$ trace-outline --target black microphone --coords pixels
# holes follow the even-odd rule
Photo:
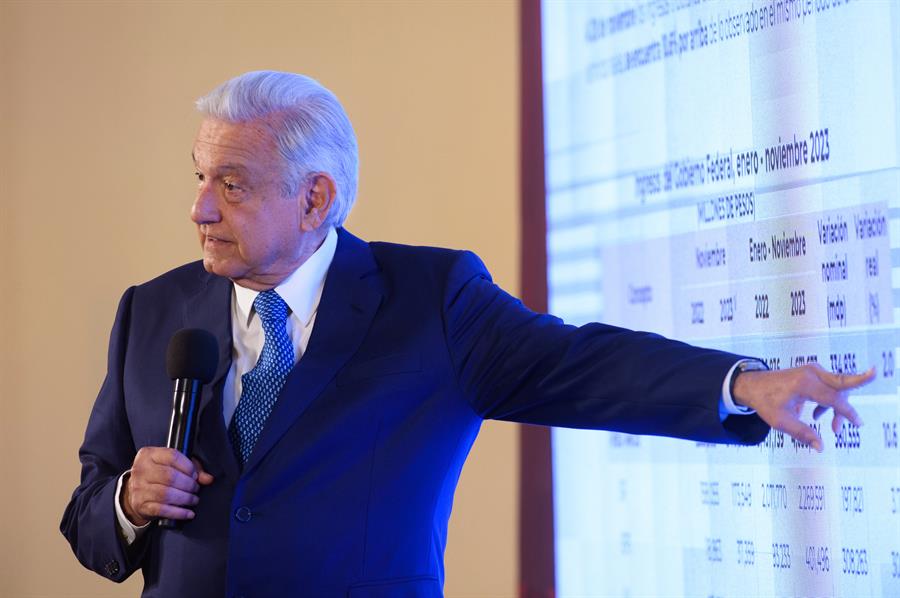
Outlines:
[[[166,367],[169,377],[174,380],[173,408],[166,447],[176,449],[190,459],[197,425],[197,413],[202,386],[212,380],[218,366],[218,344],[216,338],[208,331],[201,329],[181,329],[173,335],[169,343],[166,356]],[[159,527],[171,529],[178,528],[182,521],[163,518],[159,520]]]

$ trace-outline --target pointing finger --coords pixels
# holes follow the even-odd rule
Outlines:
[[[873,366],[865,372],[857,374],[837,374],[820,368],[816,370],[817,376],[830,387],[836,390],[846,390],[855,388],[866,384],[875,378],[876,372],[875,368]]]

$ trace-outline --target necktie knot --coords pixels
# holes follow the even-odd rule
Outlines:
[[[285,302],[275,290],[271,289],[258,294],[253,303],[253,307],[260,318],[264,328],[271,326],[278,326],[283,327],[288,317],[289,308]]]

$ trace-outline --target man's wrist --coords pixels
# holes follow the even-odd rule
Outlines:
[[[741,375],[751,372],[767,371],[768,367],[763,361],[756,359],[743,359],[735,364],[729,372],[723,385],[722,404],[725,412],[731,415],[749,415],[756,412],[746,399],[746,395],[742,390],[749,377]]]
[[[120,534],[127,545],[134,543],[144,532],[149,526],[149,520],[140,525],[134,524],[126,513],[124,506],[128,479],[132,471],[128,470],[118,478],[115,496],[115,512]]]
[[[133,512],[133,510],[129,508],[128,497],[129,499],[129,482],[131,475],[131,470],[127,470],[122,477],[122,490],[120,494],[120,505],[124,514],[132,525],[139,528],[144,527],[149,524],[149,520],[143,518],[139,515]]]

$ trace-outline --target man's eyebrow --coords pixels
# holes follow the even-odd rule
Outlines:
[[[239,164],[223,164],[218,166],[214,169],[219,172],[236,171],[243,172],[247,172],[248,169],[244,166]]]
[[[231,172],[235,171],[243,173],[249,172],[245,165],[237,164],[223,164],[217,166],[215,170],[218,172]],[[195,156],[193,152],[191,152],[191,157],[194,164],[197,165],[197,161]]]

